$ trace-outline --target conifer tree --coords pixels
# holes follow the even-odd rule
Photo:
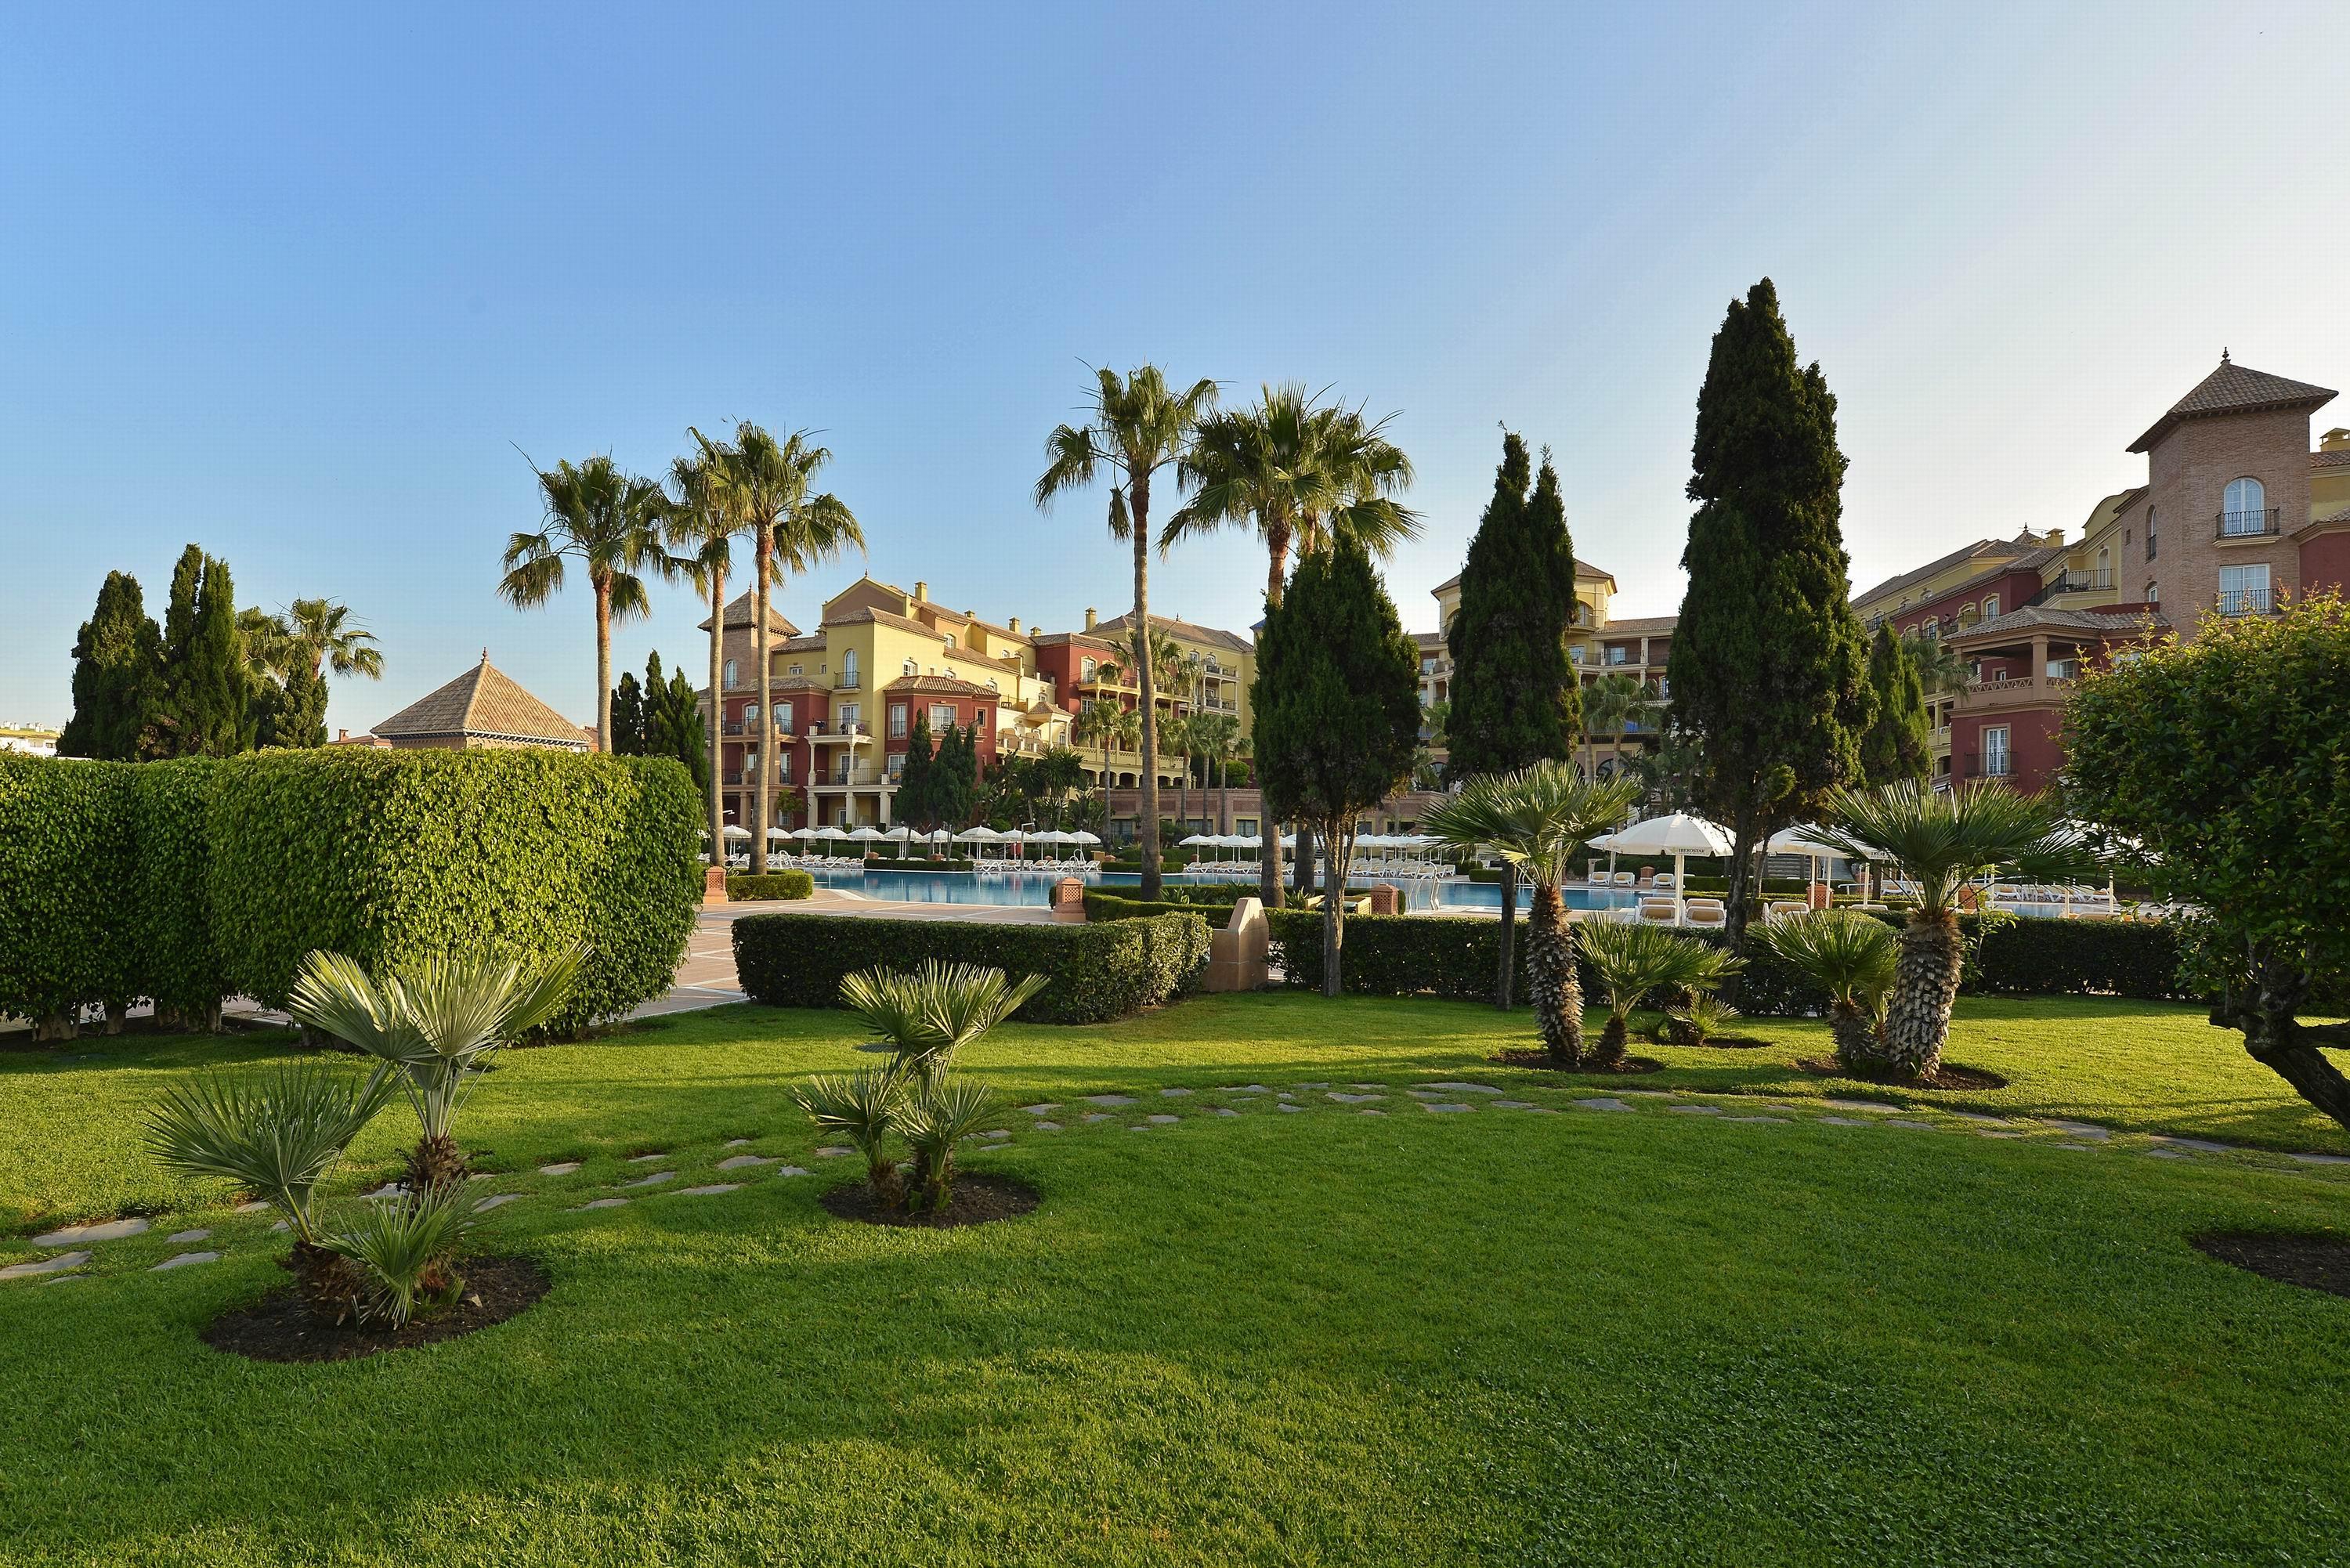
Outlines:
[[[1848,560],[1840,535],[1840,486],[1846,461],[1835,443],[1835,402],[1816,363],[1802,368],[1768,278],[1731,306],[1715,338],[1699,400],[1689,498],[1696,503],[1682,563],[1689,577],[1669,663],[1673,727],[1694,743],[1700,761],[1692,782],[1698,803],[1733,834],[1737,847],[1730,867],[1725,924],[1733,945],[1742,942],[1759,848],[1771,834],[1813,810],[1828,790],[1860,776],[1859,741],[1875,715],[1865,636],[1848,604]]]
[[[177,564],[163,633],[161,659],[161,695],[155,706],[146,753],[161,756],[203,755],[225,756],[252,748],[257,734],[257,715],[236,624],[233,581],[226,564],[189,545]]]
[[[1529,495],[1530,458],[1519,435],[1507,431],[1494,490],[1471,545],[1461,580],[1461,606],[1445,634],[1454,670],[1445,729],[1452,779],[1514,772],[1545,759],[1570,759],[1582,718],[1580,687],[1565,642],[1575,607],[1574,555],[1558,481],[1547,456]],[[1515,878],[1505,877],[1502,888],[1501,955],[1494,996],[1498,1008],[1511,1005]]]
[[[667,749],[658,754],[673,755],[683,764],[700,790],[707,786],[711,764],[708,740],[696,691],[681,666],[671,673],[660,705],[663,717],[663,735]]]
[[[610,704],[612,733],[606,738],[606,749],[615,754],[639,754],[645,751],[645,708],[642,691],[633,672],[623,671],[613,691]]]
[[[893,816],[927,830],[936,825],[937,814],[932,805],[931,776],[933,762],[933,744],[927,716],[918,704],[909,738],[909,746],[894,800]]]
[[[81,626],[75,646],[72,687],[76,711],[58,740],[61,754],[120,761],[136,760],[158,681],[161,631],[144,611],[142,588],[135,578],[122,572],[109,572],[99,593],[92,618]]]
[[[261,747],[313,748],[326,744],[326,717],[329,694],[325,679],[314,664],[296,659],[286,670],[282,682],[264,680],[255,686],[253,705],[255,722],[255,743]]]
[[[1869,684],[1876,696],[1877,714],[1861,744],[1861,763],[1864,779],[1872,786],[1929,777],[1931,768],[1930,734],[1920,672],[1907,649],[1889,626],[1880,625],[1871,644],[1868,668]]]

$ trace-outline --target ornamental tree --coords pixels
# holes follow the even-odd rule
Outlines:
[[[2173,638],[2082,677],[2066,714],[2064,794],[2076,815],[2139,841],[2152,888],[2202,912],[2189,927],[2188,973],[2217,992],[2210,1023],[2241,1031],[2248,1054],[2281,1075],[2314,1106],[2350,1127],[2350,1082],[2324,1052],[2350,1046],[2350,1023],[2304,1024],[2298,1016],[2323,997],[2334,1012],[2350,965],[2350,604],[2332,594],[2306,598],[2277,616],[2206,617],[2190,644]]]
[[[1868,784],[1876,785],[1928,778],[1931,771],[1930,727],[1928,722],[1921,673],[1908,649],[1887,624],[1879,626],[1870,648],[1867,677],[1877,702],[1876,718],[1861,739],[1860,758],[1863,774]]]
[[[1324,838],[1324,967],[1326,996],[1340,994],[1345,888],[1360,814],[1384,799],[1410,773],[1419,722],[1417,652],[1359,541],[1333,542],[1301,556],[1281,604],[1269,607],[1260,639],[1253,699],[1256,719],[1256,764],[1269,823],[1293,818],[1312,826]]]
[[[100,588],[91,618],[81,626],[73,651],[75,664],[71,681],[76,711],[57,741],[60,754],[120,761],[137,760],[141,732],[158,686],[161,630],[144,610],[142,589],[135,577],[119,571],[109,572]]]

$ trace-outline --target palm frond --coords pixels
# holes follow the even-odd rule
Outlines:
[[[1648,992],[1661,989],[1701,990],[1715,985],[1742,967],[1742,961],[1722,950],[1661,927],[1594,922],[1576,927],[1579,942],[1610,1002],[1611,1012],[1619,1017],[1628,1013]]]
[[[362,1078],[324,1063],[282,1067],[265,1076],[211,1074],[172,1086],[149,1115],[146,1139],[149,1149],[162,1166],[183,1175],[228,1179],[279,1210],[298,1241],[312,1242],[317,1235],[310,1215],[311,1195],[338,1162],[352,1139],[388,1103],[398,1084],[392,1069],[381,1064]]]
[[[1824,989],[1832,1000],[1854,1005],[1873,1017],[1881,1014],[1895,977],[1897,944],[1893,929],[1872,916],[1851,910],[1824,910],[1793,916],[1748,929],[1751,940]]]
[[[2020,794],[1991,784],[1966,784],[1948,792],[1938,792],[1920,781],[1905,781],[1873,790],[1842,789],[1831,794],[1823,807],[1818,841],[1855,858],[1892,862],[1919,888],[1918,907],[1921,915],[1944,915],[1954,906],[1960,887],[1970,878],[2029,857],[2041,864],[2063,864],[2068,853],[2056,804],[2046,795]]]
[[[461,1184],[403,1200],[366,1205],[349,1226],[322,1239],[320,1245],[359,1264],[368,1276],[369,1290],[359,1298],[361,1318],[397,1330],[413,1316],[421,1293],[446,1268],[450,1254],[476,1223],[471,1196]]]

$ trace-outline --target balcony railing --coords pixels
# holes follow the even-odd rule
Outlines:
[[[836,690],[859,690],[862,679],[857,674],[845,672],[836,677],[834,686]]]
[[[2224,511],[2216,514],[2215,536],[2222,539],[2270,536],[2282,533],[2282,509],[2271,508],[2266,510]]]
[[[722,775],[723,783],[729,786],[741,786],[745,781],[745,774],[741,769],[724,770]]]
[[[2114,586],[2114,573],[2109,569],[2098,571],[2062,571],[2048,582],[2043,591],[2043,597],[2068,593],[2110,591]]]
[[[2001,779],[2013,776],[2012,753],[2005,752],[1993,752],[1988,753],[1964,753],[1962,773],[1965,777]]]
[[[2216,598],[2217,612],[2224,616],[2235,616],[2269,613],[2273,607],[2271,590],[2267,588],[2222,591]]]
[[[725,720],[721,727],[723,734],[728,736],[741,736],[746,732],[747,725],[745,721],[739,719]]]

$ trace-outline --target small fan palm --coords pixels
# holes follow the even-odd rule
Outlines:
[[[929,960],[914,971],[872,970],[843,977],[842,1000],[897,1049],[896,1066],[928,1078],[946,1070],[960,1049],[977,1041],[1045,988],[1047,977],[1032,974],[1014,983],[997,968]]]
[[[1657,926],[1602,924],[1586,925],[1581,932],[1583,947],[1608,1001],[1609,1013],[1596,1056],[1603,1063],[1613,1064],[1622,1060],[1628,1037],[1628,1013],[1650,992],[1659,989],[1701,991],[1711,988],[1742,967],[1742,961],[1711,945]]]
[[[1742,1015],[1737,1008],[1711,993],[1700,991],[1667,1008],[1667,1017],[1672,1027],[1674,1044],[1701,1046],[1726,1033],[1731,1024]]]
[[[587,955],[585,947],[574,945],[530,965],[483,956],[441,958],[373,981],[358,962],[338,953],[313,952],[296,980],[287,1010],[297,1021],[358,1047],[398,1069],[420,1123],[421,1139],[411,1159],[408,1186],[417,1193],[463,1180],[466,1163],[450,1131],[455,1113],[497,1049],[545,1023],[562,1006]]]
[[[1972,877],[2017,861],[2029,861],[2045,876],[2068,869],[2087,870],[2095,863],[2080,836],[2062,827],[2057,805],[2044,794],[2020,794],[1992,784],[1969,785],[1944,794],[1913,780],[1874,790],[1840,790],[1827,798],[1818,841],[1856,858],[1891,860],[1918,888],[1918,901],[1900,937],[1884,1033],[1890,1068],[1906,1078],[1929,1076],[1939,1068],[1964,957],[1957,914],[1961,892]]]
[[[149,1116],[146,1145],[162,1166],[184,1176],[227,1179],[278,1210],[298,1246],[317,1246],[321,1236],[311,1211],[314,1191],[337,1166],[353,1138],[398,1091],[397,1071],[385,1064],[361,1078],[324,1064],[281,1067],[263,1077],[209,1075],[172,1086]]]
[[[1830,997],[1829,1019],[1839,1063],[1849,1071],[1882,1071],[1887,1064],[1880,1033],[1895,976],[1897,942],[1893,929],[1881,920],[1856,911],[1825,910],[1790,917],[1752,929],[1748,934],[1761,948],[1820,986]]]
[[[868,1183],[882,1208],[895,1208],[902,1199],[901,1184],[889,1141],[905,1111],[908,1085],[907,1077],[896,1067],[867,1070],[847,1075],[822,1075],[792,1091],[792,1097],[820,1128],[845,1137],[866,1159]]]
[[[1439,802],[1421,818],[1420,830],[1447,848],[1464,855],[1487,846],[1532,877],[1534,886],[1526,940],[1530,989],[1538,1024],[1552,1062],[1565,1068],[1580,1065],[1584,1050],[1583,1002],[1561,888],[1571,861],[1586,839],[1618,826],[1637,795],[1629,781],[1587,784],[1565,763],[1548,760],[1517,773],[1472,776],[1457,794]]]
[[[364,1279],[353,1303],[362,1322],[398,1330],[411,1321],[420,1298],[452,1301],[462,1285],[449,1257],[476,1220],[468,1194],[459,1186],[422,1193],[409,1200],[369,1204],[355,1223],[323,1240],[325,1249],[359,1265]]]
[[[992,1113],[993,1098],[983,1085],[972,1080],[942,1075],[926,1082],[920,1092],[907,1104],[900,1124],[913,1158],[911,1208],[935,1213],[946,1209],[951,1200],[956,1144],[980,1128]]]

